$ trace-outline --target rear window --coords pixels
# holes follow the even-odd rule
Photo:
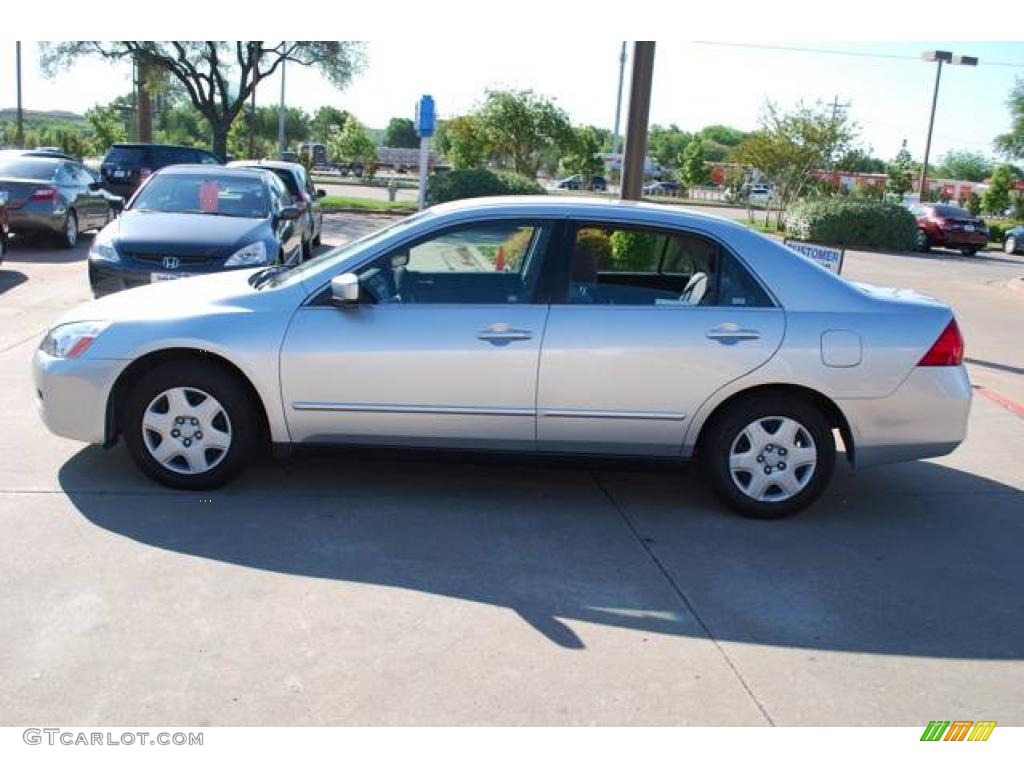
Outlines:
[[[113,146],[108,152],[104,160],[105,163],[115,163],[133,165],[142,165],[145,160],[146,154],[146,147]]]
[[[271,169],[278,178],[284,183],[290,194],[294,197],[299,197],[299,187],[295,179],[295,176],[288,170],[274,168],[276,169]]]
[[[935,205],[933,208],[935,214],[944,218],[963,219],[968,219],[973,218],[969,212],[964,209],[958,207],[946,205]]]
[[[11,160],[0,160],[0,175],[4,176],[45,180],[53,179],[59,164],[49,160],[41,159],[19,158]]]
[[[181,164],[185,164],[197,162],[196,151],[187,148],[169,147],[155,147],[152,149],[153,163],[156,167],[161,168],[170,165]]]

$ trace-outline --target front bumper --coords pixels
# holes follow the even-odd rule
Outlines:
[[[884,398],[856,399],[839,399],[837,404],[846,416],[853,434],[855,449],[855,462],[857,467],[934,457],[950,453],[965,439],[972,396],[970,383],[965,367],[916,367],[895,392]]]
[[[53,358],[37,349],[33,359],[33,376],[38,414],[49,430],[59,436],[90,443],[103,443],[106,437],[107,407],[110,392],[117,378],[128,362],[119,360],[71,359]]]
[[[250,265],[224,268],[221,264],[196,266],[183,265],[176,271],[165,270],[156,265],[142,265],[132,262],[107,262],[90,258],[88,262],[89,281],[94,297],[99,298],[106,295],[127,289],[151,284],[154,280],[153,275],[167,275],[174,279],[186,279],[191,276],[211,274],[238,269],[251,269]]]

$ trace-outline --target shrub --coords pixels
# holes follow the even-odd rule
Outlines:
[[[499,195],[513,195],[544,194],[544,189],[535,181],[524,176],[508,171],[494,171],[482,169],[456,170],[435,173],[428,180],[426,196],[428,205],[468,198]]]
[[[584,228],[578,232],[576,240],[576,247],[593,254],[599,271],[605,271],[610,268],[612,261],[612,246],[610,237],[603,230],[592,228]]]
[[[907,209],[900,205],[861,198],[829,198],[801,202],[792,207],[787,218],[787,232],[796,239],[830,245],[846,247],[864,246],[892,250],[912,250],[915,245],[917,227],[915,218]]]
[[[612,262],[619,271],[646,271],[651,269],[652,263],[656,265],[655,250],[657,244],[658,236],[652,233],[627,230],[617,230],[611,236]]]
[[[1006,235],[1007,228],[1002,225],[994,223],[989,223],[989,242],[1002,243]]]

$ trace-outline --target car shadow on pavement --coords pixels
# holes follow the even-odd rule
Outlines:
[[[27,281],[28,277],[21,271],[5,269],[0,265],[0,295],[11,289]]]
[[[5,262],[45,264],[63,264],[86,260],[90,245],[94,236],[92,232],[86,233],[79,233],[79,240],[75,247],[66,249],[61,247],[53,240],[44,236],[30,237],[21,236],[12,238],[10,242],[10,247],[5,256]]]
[[[60,485],[82,516],[98,527],[150,547],[266,571],[418,591],[512,609],[557,646],[581,650],[585,644],[572,625],[585,622],[647,632],[764,645],[851,652],[971,659],[1024,659],[1024,613],[1019,608],[1024,582],[1024,494],[1018,489],[934,463],[918,462],[864,473],[852,480],[839,471],[827,495],[803,515],[777,522],[749,521],[725,512],[697,479],[664,468],[627,471],[583,464],[546,466],[542,460],[480,461],[367,457],[358,451],[329,452],[259,465],[228,489],[200,494],[166,491],[133,473],[123,448],[111,455],[89,446],[67,461],[59,472]]]

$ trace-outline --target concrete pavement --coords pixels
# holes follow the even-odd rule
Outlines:
[[[70,255],[39,248],[12,251],[0,271],[0,521],[0,724],[157,724],[712,724],[921,725],[934,718],[992,718],[1004,725],[1024,725],[1024,557],[1024,421],[984,398],[976,398],[967,443],[948,458],[867,470],[853,478],[841,461],[826,497],[803,516],[771,524],[742,520],[723,511],[697,479],[665,468],[467,457],[407,457],[356,450],[301,453],[287,461],[262,463],[232,486],[210,494],[182,494],[154,485],[135,472],[122,447],[106,452],[51,436],[35,415],[28,363],[40,333],[65,307],[88,297],[82,246]],[[1024,294],[1002,286],[1024,263],[849,253],[845,271],[853,278],[917,286],[953,302],[965,327],[969,356],[1011,369],[1019,367]],[[355,236],[382,221],[332,216],[324,240]],[[975,365],[971,374],[1011,393],[1023,374]]]

